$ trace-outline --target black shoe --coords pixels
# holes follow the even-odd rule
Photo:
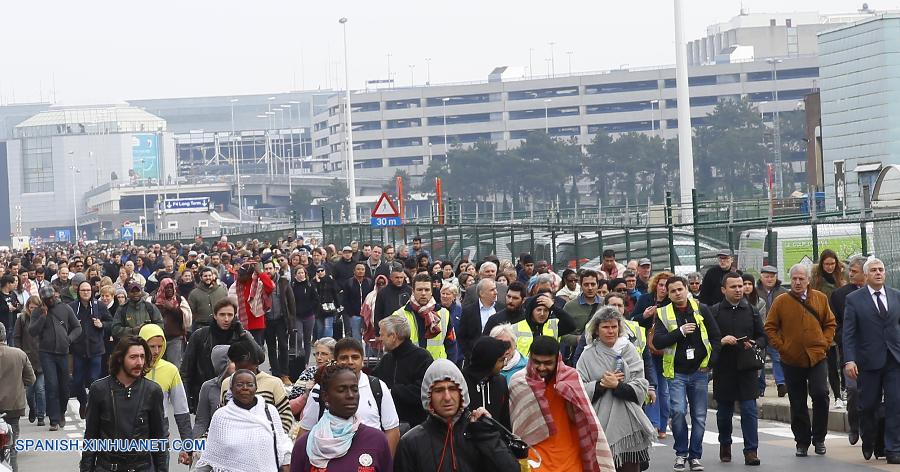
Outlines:
[[[35,413],[31,410],[29,410],[28,418],[29,422],[29,423],[33,423],[36,421],[36,417]]]
[[[888,464],[900,464],[900,455],[895,455],[891,454],[893,455],[888,455],[886,458]]]
[[[862,447],[862,453],[865,460],[870,460],[873,454],[874,450],[874,449],[871,444],[867,444],[867,442],[863,440]]]
[[[856,445],[860,438],[859,432],[857,431],[851,431],[848,436],[849,444],[852,445]]]
[[[814,442],[813,444],[815,453],[818,455],[825,455],[826,453],[826,447],[823,440],[823,442]]]
[[[787,391],[786,386],[785,384],[778,384],[777,387],[777,391],[778,397],[783,397],[787,395]]]
[[[65,416],[62,416],[60,419],[59,423],[59,427],[65,427],[66,423],[66,419]]]
[[[808,455],[808,446],[804,447],[797,446],[795,454],[796,457],[807,457]]]
[[[44,417],[38,417],[37,420],[37,426],[45,426],[45,424]]]

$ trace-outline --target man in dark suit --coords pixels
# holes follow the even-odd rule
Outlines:
[[[870,459],[876,446],[877,424],[876,415],[883,398],[885,405],[885,455],[889,464],[900,464],[900,291],[885,286],[885,268],[883,262],[876,258],[871,258],[864,264],[863,269],[867,276],[866,286],[847,296],[844,315],[843,340],[846,375],[850,378],[858,380],[860,393],[862,448],[865,459]]]
[[[476,340],[481,336],[488,319],[504,307],[497,304],[497,290],[495,281],[490,278],[484,278],[476,284],[477,292],[477,302],[463,307],[457,334],[460,347],[468,364],[473,346]]]
[[[490,279],[496,281],[497,273],[497,266],[494,262],[488,261],[484,261],[478,269],[478,280]],[[477,293],[477,284],[465,289],[465,295],[462,302],[463,307],[475,304],[479,297]],[[506,299],[507,286],[502,284],[496,286],[498,296],[497,298],[502,301]]]

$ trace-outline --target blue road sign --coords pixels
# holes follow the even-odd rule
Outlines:
[[[168,211],[179,210],[209,210],[210,197],[195,197],[193,198],[165,199],[164,203],[164,209]]]
[[[59,241],[70,241],[71,239],[71,230],[65,229],[67,230],[56,230],[56,239]]]
[[[127,241],[134,241],[134,227],[120,227],[120,239]]]
[[[371,217],[371,226],[374,228],[393,227],[397,227],[402,226],[402,221],[400,217]]]

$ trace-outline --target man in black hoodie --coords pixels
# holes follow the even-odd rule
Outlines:
[[[410,339],[411,330],[407,320],[400,316],[389,316],[379,322],[380,332],[380,339],[386,353],[372,373],[385,383],[391,392],[400,421],[413,427],[423,422],[427,416],[422,406],[420,392],[425,373],[433,361],[432,355],[428,351],[413,344]]]
[[[412,296],[412,289],[406,282],[406,275],[403,270],[403,266],[395,265],[391,268],[390,283],[380,290],[377,295],[373,312],[374,318],[373,323],[374,323],[376,335],[379,335],[379,322],[407,304]]]
[[[470,395],[470,408],[474,410],[483,406],[491,415],[496,420],[507,428],[511,430],[508,387],[505,379],[500,373],[506,362],[505,354],[508,348],[508,343],[488,336],[482,336],[474,343],[472,351],[471,362],[462,370]]]

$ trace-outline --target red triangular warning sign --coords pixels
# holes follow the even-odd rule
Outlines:
[[[371,216],[376,218],[383,217],[399,217],[399,212],[396,206],[385,191],[383,192],[377,202],[373,209]]]

